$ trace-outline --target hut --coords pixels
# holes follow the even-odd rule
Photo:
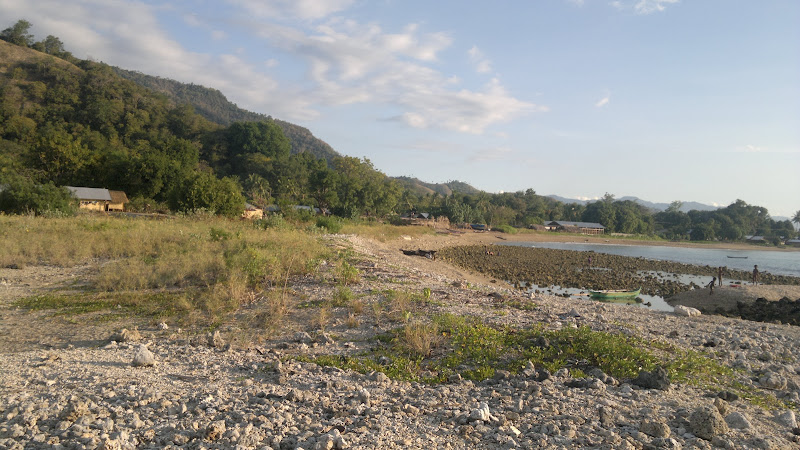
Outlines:
[[[93,211],[107,211],[108,207],[112,200],[111,196],[108,189],[98,188],[64,186],[79,200],[79,208],[81,209]]]
[[[599,223],[581,222],[559,221],[552,221],[544,225],[549,229],[555,231],[560,231],[590,235],[597,235],[604,234],[605,227]]]
[[[111,200],[107,206],[107,211],[124,211],[124,204],[129,202],[129,200],[124,192],[122,191],[108,190]]]
[[[249,203],[245,203],[245,207],[241,217],[245,219],[262,219],[264,213],[263,209]]]

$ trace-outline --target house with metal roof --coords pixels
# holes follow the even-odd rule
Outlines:
[[[595,235],[604,234],[605,227],[598,223],[582,222],[560,221],[552,221],[545,224],[548,229],[555,231],[561,231],[585,234],[588,235]]]
[[[79,208],[81,209],[97,211],[107,211],[112,199],[108,189],[98,188],[64,186],[79,200]]]

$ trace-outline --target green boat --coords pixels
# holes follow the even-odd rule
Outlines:
[[[607,301],[620,301],[629,300],[636,297],[640,294],[641,288],[634,290],[589,290],[590,296],[595,299]]]

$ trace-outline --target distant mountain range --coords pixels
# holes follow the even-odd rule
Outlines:
[[[615,197],[615,201],[633,201],[652,210],[657,212],[666,210],[671,205],[668,203],[656,203],[643,200],[633,196],[627,196],[616,199]],[[711,211],[721,208],[716,206],[708,205],[697,202],[688,201],[683,203],[679,211],[688,212],[691,210],[706,211]],[[556,195],[548,195],[546,196],[563,203],[574,203],[584,205],[596,200],[584,200],[567,198]]]

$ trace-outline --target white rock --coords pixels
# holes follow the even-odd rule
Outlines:
[[[752,427],[751,423],[745,414],[740,412],[733,412],[725,417],[725,420],[728,426],[734,429],[748,429]]]
[[[792,410],[787,410],[776,415],[775,420],[779,423],[789,428],[795,428],[798,426],[795,414]]]
[[[152,352],[151,353],[145,344],[140,344],[137,349],[133,359],[132,364],[135,367],[140,367],[155,366],[155,358]]]
[[[688,317],[699,316],[702,314],[698,309],[682,305],[678,305],[674,307],[674,311],[676,315],[684,316]]]

